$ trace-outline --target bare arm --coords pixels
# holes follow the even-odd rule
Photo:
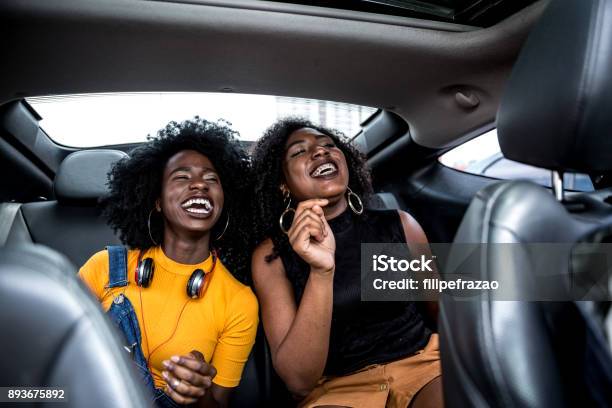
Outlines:
[[[252,267],[255,289],[259,299],[263,325],[270,346],[274,367],[291,392],[299,396],[306,396],[314,386],[323,373],[328,352],[333,296],[333,271],[326,274],[310,273],[299,308],[296,305],[291,284],[287,278],[281,260],[278,258],[269,263],[265,262],[265,256],[272,252],[272,242],[268,240],[258,247],[254,253]]]
[[[413,256],[417,256],[424,255],[429,258],[432,256],[428,240],[425,233],[420,225],[411,215],[404,211],[398,210],[405,235],[406,242]],[[439,306],[437,301],[432,301],[428,302],[425,302],[428,315],[433,321],[437,323],[438,319]],[[437,276],[438,274],[434,263],[434,272]]]
[[[332,232],[324,217],[322,206],[327,205],[327,200],[312,199],[299,203],[288,236],[292,249],[310,265],[310,271],[299,306],[296,306],[292,288],[280,259],[267,263],[264,257],[272,252],[273,244],[268,240],[258,247],[253,255],[252,268],[255,288],[260,300],[264,328],[270,345],[274,367],[292,393],[303,397],[312,390],[323,373],[328,353],[333,301],[333,278],[335,270],[335,240]]]

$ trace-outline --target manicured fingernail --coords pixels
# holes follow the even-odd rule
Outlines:
[[[169,361],[165,360],[162,363],[164,367],[169,368],[171,368],[171,363]]]
[[[167,380],[169,377],[169,375],[167,371],[163,371],[162,374],[162,376],[165,377],[163,378]]]
[[[173,385],[174,388],[178,387],[179,383],[179,380],[175,379],[174,378]]]
[[[179,363],[180,359],[180,357],[178,356],[173,356],[170,358],[173,362],[178,363]]]

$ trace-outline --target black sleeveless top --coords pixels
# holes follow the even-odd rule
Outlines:
[[[360,215],[356,215],[348,208],[343,214],[329,221],[336,243],[335,258],[336,262],[333,286],[333,306],[329,350],[324,374],[335,376],[347,374],[369,365],[385,363],[411,355],[425,346],[431,334],[414,302],[361,302],[361,278],[360,265],[361,243],[405,243],[405,236],[398,212],[394,210],[366,210]],[[294,251],[280,255],[288,278],[293,287],[297,304],[301,301],[310,268]]]

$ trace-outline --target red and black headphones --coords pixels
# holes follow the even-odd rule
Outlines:
[[[201,269],[194,270],[187,283],[186,292],[188,297],[194,299],[200,298],[203,294],[207,280],[210,280],[216,265],[217,257],[215,250],[212,250],[212,264],[210,272],[207,274]],[[152,258],[146,258],[142,259],[143,251],[140,251],[134,277],[137,286],[146,288],[149,287],[153,279],[155,266]]]

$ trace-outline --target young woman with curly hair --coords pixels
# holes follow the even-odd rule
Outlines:
[[[140,371],[146,386],[152,391],[157,405],[166,406],[199,402],[201,406],[226,406],[231,388],[238,385],[244,365],[254,342],[258,321],[258,303],[250,288],[243,283],[248,265],[247,240],[242,230],[250,225],[247,208],[242,208],[242,196],[249,183],[249,163],[232,130],[223,123],[213,123],[197,118],[180,123],[171,122],[154,137],[131,152],[130,157],[116,162],[109,175],[110,194],[102,200],[105,217],[127,247],[110,247],[93,255],[79,271],[81,277],[125,336],[126,346]]]
[[[437,334],[432,334],[414,302],[360,302],[360,243],[365,242],[388,242],[407,243],[411,252],[428,250],[426,236],[417,221],[404,211],[372,210],[364,207],[372,190],[364,157],[339,133],[297,118],[278,121],[268,129],[254,150],[252,167],[257,177],[255,184],[256,207],[255,229],[257,245],[252,258],[253,283],[261,305],[263,324],[272,354],[274,367],[291,392],[301,399],[300,406],[400,407],[441,406],[441,381]]]

